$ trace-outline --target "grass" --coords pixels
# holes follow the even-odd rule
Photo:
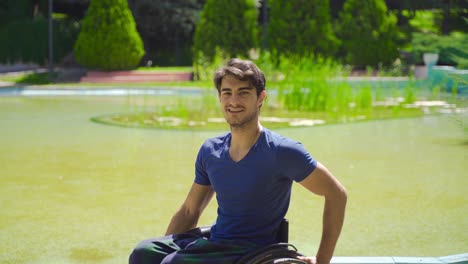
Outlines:
[[[0,119],[2,123],[0,160],[3,166],[0,172],[0,200],[2,211],[0,235],[5,253],[0,255],[0,263],[124,263],[134,245],[143,239],[163,234],[172,215],[183,200],[193,179],[193,167],[197,152],[205,139],[227,131],[187,131],[131,129],[97,125],[88,121],[90,116],[125,108],[125,97],[58,98],[22,98],[0,97]],[[422,118],[292,129],[282,129],[278,132],[303,143],[315,158],[327,165],[348,189],[350,194],[345,225],[336,252],[336,256],[442,256],[466,252],[467,242],[463,234],[468,225],[465,217],[468,207],[466,192],[467,181],[464,157],[466,146],[459,143],[465,138],[448,115]],[[290,221],[290,241],[306,254],[315,254],[320,239],[323,199],[312,195],[298,184],[294,184],[291,206],[287,217]],[[202,216],[200,225],[211,224],[216,215],[216,203],[214,199]]]
[[[180,205],[193,178],[193,162],[201,142],[220,131],[203,131],[209,129],[221,129],[225,122],[211,123],[194,132],[189,121],[222,118],[210,79],[202,82],[131,84],[124,87],[151,88],[155,86],[176,87],[205,87],[211,94],[189,97],[128,97],[124,107],[114,106],[113,100],[125,102],[125,98],[52,98],[4,98],[0,105],[2,121],[0,160],[4,161],[1,173],[0,201],[3,207],[0,228],[5,255],[0,253],[0,263],[118,263],[127,261],[129,252],[140,240],[162,234],[174,210]],[[347,187],[350,195],[346,221],[336,254],[342,256],[440,256],[465,252],[467,243],[462,234],[467,227],[466,166],[463,158],[467,147],[458,143],[466,139],[459,134],[458,125],[467,131],[466,122],[453,120],[446,116],[440,116],[442,123],[435,117],[394,121],[294,129],[283,129],[280,133],[302,142],[317,159],[327,164]],[[329,124],[425,115],[424,108],[406,108],[415,100],[423,99],[438,100],[445,98],[440,88],[428,89],[412,84],[401,89],[360,85],[356,87],[341,83],[327,83],[327,78],[320,77],[321,69],[315,69],[315,79],[299,70],[288,73],[283,69],[279,72],[268,72],[270,94],[262,110],[262,118],[325,120]],[[291,222],[290,239],[303,253],[314,254],[319,242],[323,201],[312,196],[296,183],[288,216]],[[96,117],[92,120],[114,125],[164,129],[120,129],[88,123],[88,118],[99,113],[118,111],[128,108],[125,112]],[[202,217],[200,224],[210,224],[215,218],[216,206],[213,200]],[[169,117],[181,118],[186,124],[178,127],[188,131],[173,131]],[[261,122],[270,129],[289,126],[289,122]],[[108,85],[89,84],[89,87],[115,88],[116,84]],[[51,87],[76,87],[76,84],[47,85]],[[437,113],[437,107],[427,107],[428,113]],[[451,104],[460,100],[454,95]]]
[[[6,75],[0,76],[0,81],[10,82],[13,83],[22,85],[24,84],[45,85],[54,83],[50,80],[49,75],[49,73],[28,73],[26,74],[10,75]],[[52,78],[56,78],[57,77],[57,73],[53,73]]]

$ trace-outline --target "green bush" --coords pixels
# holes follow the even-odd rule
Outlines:
[[[31,19],[33,14],[33,8],[32,1],[28,0],[2,0],[0,3],[0,27],[2,27],[13,21],[20,20],[28,18]]]
[[[468,52],[466,48],[466,43],[468,43],[468,34],[454,32],[449,35],[441,35],[418,33],[414,33],[412,36],[411,64],[423,64],[423,60],[422,58],[424,53],[439,53],[438,65],[448,65],[457,66],[463,68],[465,67],[468,56]]]
[[[208,0],[205,4],[199,21],[196,27],[194,39],[194,64],[200,63],[200,60],[204,60],[208,63],[212,63],[215,58],[217,51],[227,58],[230,57],[247,57],[249,51],[253,48],[257,47],[257,23],[258,11],[255,5],[255,1],[249,0],[240,0],[236,1],[226,0]]]
[[[397,27],[397,19],[395,15],[388,12],[384,0],[347,0],[339,16],[339,24],[337,24],[337,32],[343,44],[342,46],[345,62],[357,66],[368,66],[375,67],[391,65],[399,55],[397,47],[397,42],[399,38],[399,31]]]
[[[126,0],[102,0],[98,1],[91,1],[86,15],[82,22],[82,28],[74,47],[76,61],[87,68],[106,70],[116,70],[131,69],[137,67],[144,53],[143,43],[136,29],[136,25],[133,17],[130,11]]]
[[[143,59],[143,64],[151,59],[153,65],[163,66],[186,65],[192,65],[192,48],[195,25],[202,7],[201,1],[187,0],[161,0],[157,1],[151,0],[139,0],[134,2],[130,5],[137,25],[137,29],[145,45],[145,49],[146,53]]]
[[[320,55],[330,57],[336,53],[338,45],[338,40],[335,36],[332,28],[329,4],[329,0],[315,0],[311,1],[293,0],[271,0],[269,3],[270,10],[269,14],[268,35],[268,41],[269,49],[278,56],[281,54],[295,54],[307,56],[312,55]]]
[[[47,64],[48,56],[48,20],[44,18],[40,17],[34,20],[27,18],[10,22],[0,29],[0,63],[15,63],[19,62],[28,63],[36,63],[42,65]],[[73,45],[79,32],[79,24],[71,20],[65,19],[54,20],[54,37],[53,41],[54,63],[59,62],[73,50]]]

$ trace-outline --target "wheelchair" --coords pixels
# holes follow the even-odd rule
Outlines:
[[[288,243],[289,239],[289,223],[287,219],[283,219],[280,225],[276,241],[277,239],[278,243],[270,245],[265,246],[251,252],[237,260],[236,264],[288,264],[286,263],[295,264],[306,264],[308,263],[297,258],[299,256],[304,256],[298,252],[297,248],[291,244]],[[211,226],[205,226],[201,227],[198,227],[189,231],[190,233],[202,236],[206,238],[210,238]]]

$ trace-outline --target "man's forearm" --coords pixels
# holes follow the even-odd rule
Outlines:
[[[326,264],[330,263],[336,245],[341,231],[344,220],[345,210],[347,200],[347,196],[346,191],[344,191],[332,198],[326,198],[325,203],[323,217],[323,228],[321,242],[316,256],[318,264]]]
[[[172,218],[167,229],[166,234],[166,235],[173,234],[182,233],[194,228],[195,228],[198,222],[199,217],[195,216],[193,216],[189,214],[181,208],[176,213]]]

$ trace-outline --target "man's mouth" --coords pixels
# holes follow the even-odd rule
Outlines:
[[[242,109],[227,109],[227,112],[234,114],[236,114],[242,112]]]

